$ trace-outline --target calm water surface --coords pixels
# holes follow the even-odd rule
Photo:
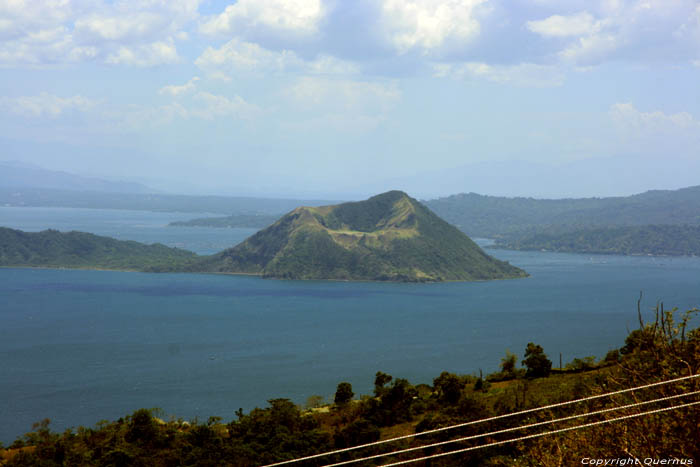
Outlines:
[[[142,407],[161,407],[165,414],[187,418],[219,415],[230,421],[239,407],[248,410],[274,397],[288,397],[301,404],[313,393],[331,398],[338,381],[350,381],[358,394],[371,392],[374,373],[379,370],[417,382],[429,383],[443,370],[464,373],[495,371],[506,349],[521,354],[530,340],[542,345],[554,362],[590,355],[600,356],[621,345],[629,329],[637,325],[636,298],[643,289],[645,311],[660,300],[683,309],[700,305],[700,259],[574,255],[490,250],[491,254],[526,269],[533,276],[528,279],[474,283],[402,284],[277,281],[235,276],[26,269],[0,269],[0,421],[0,441],[7,444],[42,418],[50,417],[54,430],[120,417]],[[167,213],[37,208],[0,208],[0,225],[36,231],[44,228],[77,229],[129,239],[170,244],[207,254],[235,243],[253,233],[248,229],[167,228],[167,221],[197,216]]]

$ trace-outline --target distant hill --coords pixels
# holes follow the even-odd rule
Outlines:
[[[391,191],[363,201],[326,206],[297,208],[270,226],[254,235],[239,245],[199,261],[192,269],[203,271],[261,274],[265,277],[295,279],[374,280],[409,281],[476,280],[513,278],[527,276],[524,271],[489,256],[464,234],[438,217],[423,205],[401,191]]]
[[[62,171],[55,171],[15,161],[0,161],[0,187],[13,188],[27,188],[58,189],[77,191],[92,191],[118,193],[146,193],[154,191],[143,184],[132,182],[103,180],[99,178],[82,176]]]
[[[282,216],[280,215],[265,215],[243,214],[231,215],[233,216],[200,218],[184,221],[177,221],[169,223],[168,226],[183,227],[209,227],[232,228],[262,228],[270,225]]]
[[[656,190],[626,197],[561,199],[510,198],[478,195],[474,193],[456,195],[424,202],[428,207],[445,220],[455,225],[470,236],[495,238],[500,237],[520,237],[555,228],[558,232],[586,227],[646,225],[655,224],[682,225],[700,225],[700,185],[677,190]]]
[[[263,215],[279,215],[301,205],[317,206],[333,202],[328,200],[312,200],[216,196],[201,196],[143,193],[112,193],[96,191],[82,191],[39,188],[16,188],[0,186],[0,206],[33,207],[57,207],[136,210],[163,212],[189,212],[212,213],[225,215],[238,214]]]
[[[64,233],[54,230],[48,230],[33,233],[0,227],[0,267],[50,267],[158,271],[181,270],[198,256],[194,253],[179,249],[167,247],[161,244],[147,245],[133,241],[123,241],[82,232],[68,232]]]
[[[634,255],[700,256],[700,226],[676,225],[649,225],[647,226],[614,226],[594,228],[585,228],[563,233],[543,232],[516,238],[498,239],[494,247],[521,250],[541,250],[563,252]]]

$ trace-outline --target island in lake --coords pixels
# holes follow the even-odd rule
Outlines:
[[[417,282],[487,280],[526,277],[525,271],[488,255],[466,235],[440,218],[422,204],[400,191],[390,191],[364,201],[317,207],[299,207],[236,246],[211,256],[198,256],[193,253],[160,245],[146,245],[77,232],[63,233],[51,230],[37,233],[28,233],[4,228],[0,236],[0,266],[71,267],[117,269],[163,272],[185,272],[253,274],[268,278],[293,279],[403,281]]]

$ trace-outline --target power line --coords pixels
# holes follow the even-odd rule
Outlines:
[[[393,451],[366,457],[325,465],[322,467],[336,467],[379,458],[383,457],[396,455],[428,448],[432,448],[449,444],[497,435],[514,431],[523,430],[553,423],[565,422],[565,421],[583,417],[588,417],[601,414],[655,403],[700,394],[700,390],[661,398],[648,401],[639,402],[618,407],[613,407],[575,415],[539,422],[504,429],[445,441],[408,448],[397,451]]]
[[[445,431],[472,425],[535,412],[537,411],[560,407],[625,393],[634,391],[687,380],[700,377],[700,374],[697,374],[664,381],[652,383],[636,387],[616,391],[548,405],[500,415],[478,420],[471,421],[458,424],[392,438],[326,452],[294,459],[277,462],[278,463],[267,464],[261,467],[274,467],[303,461],[351,451],[384,444],[406,439]]]
[[[484,437],[497,435],[514,431],[522,430],[553,423],[561,422],[583,417],[587,417],[601,414],[655,403],[700,394],[700,390],[687,393],[664,397],[652,400],[635,403],[622,406],[609,408],[591,412],[569,416],[557,419],[549,420],[485,433],[444,441],[404,449],[340,462],[332,464],[325,465],[322,467],[336,467],[378,458],[410,452],[454,443],[467,441]]]
[[[466,452],[500,445],[529,439],[576,430],[609,423],[672,410],[688,407],[700,404],[700,400],[695,402],[678,405],[620,417],[612,419],[604,420],[576,426],[564,428],[547,432],[539,433],[501,441],[494,442],[478,446],[470,447],[452,451],[445,453],[441,453],[414,459],[396,462],[388,464],[384,464],[380,467],[391,467],[408,464],[414,462]]]

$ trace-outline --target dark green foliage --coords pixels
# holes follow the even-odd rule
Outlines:
[[[346,382],[342,382],[337,385],[337,388],[334,399],[335,404],[341,405],[346,404],[351,401],[354,396],[351,383]]]
[[[378,426],[388,426],[412,419],[411,406],[417,394],[416,390],[406,379],[398,378],[387,388],[385,388],[380,398],[371,400],[369,405],[367,418]]]
[[[374,389],[374,393],[375,397],[381,397],[386,390],[386,385],[394,378],[390,375],[379,371],[375,374]]]
[[[521,250],[539,250],[601,254],[646,255],[667,255],[671,256],[690,255],[700,255],[700,226],[678,225],[647,225],[643,226],[606,227],[576,229],[572,231],[543,231],[537,233],[500,239],[496,242],[497,247]]]
[[[354,421],[335,434],[334,439],[335,447],[338,448],[347,448],[346,447],[369,443],[376,441],[380,438],[380,429],[370,421],[365,419],[359,419]]]
[[[444,372],[438,377],[433,380],[433,386],[437,394],[438,400],[445,404],[454,404],[458,402],[461,396],[464,385],[459,377],[452,373]]]
[[[0,266],[61,267],[119,269],[146,271],[160,271],[181,270],[197,257],[194,253],[176,248],[170,248],[160,244],[147,245],[132,241],[122,241],[77,231],[63,233],[55,230],[49,230],[33,233],[0,227]]]
[[[527,367],[526,376],[534,378],[539,377],[547,377],[551,371],[552,362],[548,359],[541,346],[533,343],[528,343],[524,354],[525,358],[522,363]]]

